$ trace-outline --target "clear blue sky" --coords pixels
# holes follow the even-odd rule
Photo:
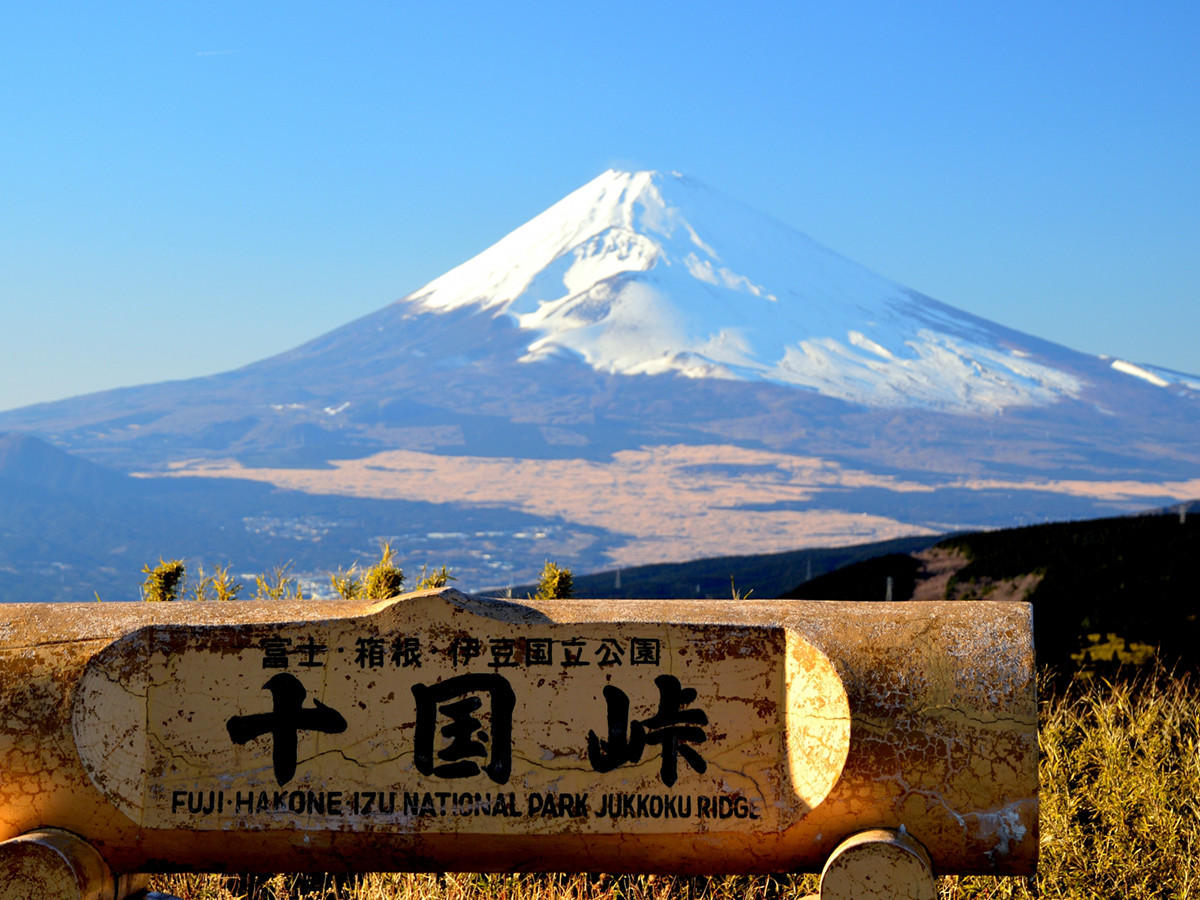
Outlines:
[[[780,219],[863,265],[952,305],[1078,349],[1200,372],[1200,3],[720,3],[239,3],[153,1],[141,3],[6,3],[0,61],[0,409],[112,387],[223,371],[286,349],[400,297],[468,257],[609,166],[681,170]]]

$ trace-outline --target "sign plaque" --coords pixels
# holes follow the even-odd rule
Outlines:
[[[348,619],[213,627],[151,626],[110,645],[90,663],[75,698],[72,724],[81,758],[94,783],[122,812],[144,828],[196,831],[266,829],[485,834],[574,832],[595,834],[730,831],[778,833],[802,819],[835,785],[848,752],[850,724],[846,693],[830,660],[803,638],[780,627],[634,623],[556,623],[519,604],[496,604],[448,592],[385,605],[373,614]]]

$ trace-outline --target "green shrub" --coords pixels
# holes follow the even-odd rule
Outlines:
[[[269,575],[265,573],[256,576],[256,587],[255,600],[300,600],[304,599],[299,585],[295,578],[291,576],[290,571],[292,563],[290,561],[281,566],[277,566]]]
[[[362,579],[356,576],[357,566],[353,564],[350,569],[345,571],[339,568],[337,572],[331,574],[330,578],[332,586],[339,596],[346,600],[353,600],[358,598],[362,589]]]
[[[193,599],[202,602],[213,600],[226,602],[236,600],[243,587],[241,582],[231,574],[228,566],[216,566],[211,574],[205,575],[202,564],[199,568],[199,579],[193,587]]]
[[[147,576],[142,585],[142,595],[144,600],[150,602],[170,602],[179,599],[182,593],[186,576],[186,568],[184,562],[178,559],[167,561],[160,558],[160,563],[153,568],[148,564],[143,566],[142,571]]]
[[[540,576],[535,598],[547,600],[570,598],[573,594],[573,576],[570,569],[560,567],[554,562],[546,561]]]
[[[344,599],[387,599],[401,593],[405,577],[402,569],[395,565],[395,554],[388,541],[381,544],[381,559],[359,577],[357,564],[352,565],[349,570],[340,570],[330,575],[332,587]],[[417,589],[430,586],[443,586],[451,577],[444,565],[441,570],[426,577],[423,569],[421,582],[417,585]],[[443,578],[439,584],[426,584],[430,579]]]
[[[403,570],[394,565],[394,551],[386,540],[381,547],[381,560],[367,571],[362,581],[361,591],[364,598],[377,600],[386,599],[397,595],[401,592],[404,580]]]
[[[424,565],[422,569],[421,575],[414,589],[416,590],[437,589],[446,587],[450,581],[456,580],[455,576],[451,575],[447,567],[443,564],[440,568],[427,573]]]

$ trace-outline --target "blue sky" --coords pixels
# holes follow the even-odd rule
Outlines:
[[[954,306],[1073,347],[1200,374],[1200,4],[1032,3],[453,4],[156,2],[6,5],[0,59],[0,410],[110,387],[215,373],[281,351],[399,298],[482,248],[610,166],[680,170],[785,222],[876,271]]]

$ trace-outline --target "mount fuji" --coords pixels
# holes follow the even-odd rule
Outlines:
[[[384,512],[358,520],[361,546],[386,535],[467,572],[476,586],[521,581],[548,556],[583,570],[728,553],[757,552],[1128,511],[1200,497],[1200,378],[1142,362],[1084,354],[977,317],[880,277],[762,214],[678,174],[609,171],[592,180],[476,256],[394,303],[285,353],[221,375],[121,389],[0,413],[0,430],[27,433],[155,487],[218,479],[225,497],[237,485],[256,488],[253,515],[241,506],[226,518],[271,521],[271,496],[286,497],[291,519],[302,496],[421,505],[428,528],[406,512],[403,530]],[[452,528],[455,515],[487,509],[491,525],[478,540]],[[333,553],[332,524],[304,552]],[[506,509],[515,525],[495,524]]]
[[[409,300],[416,308],[433,311],[475,308],[509,316],[531,338],[522,362],[559,354],[574,355],[597,370],[627,375],[677,373],[688,377],[770,381],[869,406],[913,406],[969,412],[997,412],[1011,406],[1040,405],[1079,395],[1084,385],[1070,370],[1035,360],[1029,341],[892,283],[824,249],[802,235],[679,175],[607,171],[480,254],[413,294]]]

